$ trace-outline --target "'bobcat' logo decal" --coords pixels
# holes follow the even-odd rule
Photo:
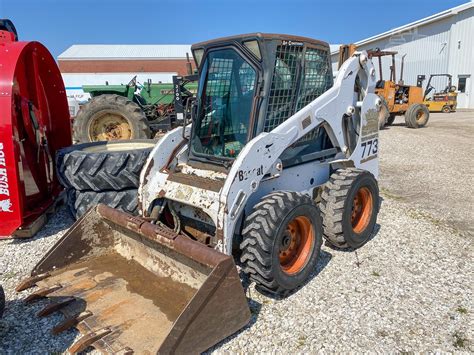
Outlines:
[[[5,200],[1,200],[0,203],[0,212],[14,212],[11,210],[12,204],[9,198]]]

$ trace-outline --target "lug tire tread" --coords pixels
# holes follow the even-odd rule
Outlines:
[[[360,174],[367,173],[364,170],[355,168],[347,168],[338,170],[331,175],[329,180],[324,186],[321,196],[320,209],[322,218],[324,234],[323,235],[328,242],[338,248],[344,249],[349,247],[344,237],[342,220],[343,221],[344,208],[347,196],[352,185]]]
[[[243,230],[243,240],[240,246],[242,253],[240,260],[243,264],[243,271],[248,274],[251,280],[257,283],[258,287],[268,292],[284,295],[288,291],[280,287],[272,276],[271,262],[274,234],[279,227],[283,216],[287,215],[292,209],[301,204],[314,204],[313,200],[308,196],[294,192],[280,191],[265,196],[262,201],[255,205],[252,213],[246,218]]]

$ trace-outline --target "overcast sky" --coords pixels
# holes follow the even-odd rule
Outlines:
[[[73,44],[188,44],[227,35],[254,32],[282,33],[306,36],[326,41],[333,44],[354,42],[467,2],[464,0],[398,0],[394,1],[374,0],[345,1],[293,0],[204,0],[200,1],[182,0],[118,0],[114,1],[108,0],[0,0],[0,18],[9,18],[14,21],[21,40],[37,40],[46,45],[55,57]]]

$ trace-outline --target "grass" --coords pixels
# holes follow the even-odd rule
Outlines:
[[[299,348],[304,346],[306,342],[307,336],[303,334],[299,336],[297,342],[298,345],[296,346]]]
[[[458,306],[456,310],[458,313],[463,314],[467,314],[468,312],[467,308],[466,308],[462,306]]]
[[[405,198],[399,195],[394,194],[392,193],[387,189],[382,187],[380,190],[381,195],[382,195],[387,198],[394,200],[401,201],[405,200]]]
[[[17,275],[17,272],[12,271],[8,271],[8,272],[3,273],[0,277],[5,280],[7,280],[13,278]]]
[[[434,225],[439,227],[440,226],[444,224],[441,220],[434,217],[430,214],[426,212],[414,209],[408,209],[407,214],[412,218],[418,220],[425,220],[430,222]]]
[[[379,273],[376,271],[372,271],[372,276],[379,277],[381,276],[380,273]]]
[[[453,344],[455,348],[460,349],[466,348],[468,341],[464,336],[457,332],[455,333],[454,334],[454,340]]]

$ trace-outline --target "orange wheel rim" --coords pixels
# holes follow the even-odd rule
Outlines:
[[[306,265],[310,257],[315,238],[313,226],[309,218],[302,216],[298,216],[289,222],[284,233],[284,235],[280,244],[279,259],[282,270],[287,274],[291,275],[300,272]]]
[[[373,199],[372,195],[370,191],[367,187],[361,187],[357,192],[354,198],[352,206],[351,220],[352,226],[354,232],[359,234],[363,232],[367,227],[370,221],[373,211]]]

